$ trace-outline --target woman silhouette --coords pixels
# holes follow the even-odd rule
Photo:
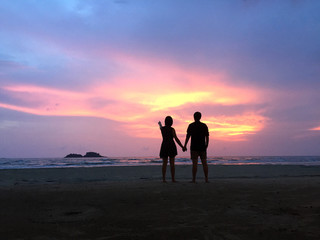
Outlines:
[[[171,172],[172,182],[176,182],[175,179],[175,167],[174,163],[175,157],[177,154],[177,149],[173,139],[177,142],[180,147],[185,151],[185,149],[178,138],[176,134],[175,129],[171,127],[173,123],[173,120],[171,116],[167,116],[165,119],[165,126],[162,126],[160,121],[157,123],[159,124],[163,140],[161,146],[160,152],[160,156],[163,160],[162,171],[162,176],[163,182],[166,182],[166,171],[168,160],[169,157],[170,161],[170,166]]]

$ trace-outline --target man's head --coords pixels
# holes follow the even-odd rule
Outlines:
[[[194,115],[194,120],[196,121],[200,121],[201,117],[201,113],[199,112],[195,112]]]

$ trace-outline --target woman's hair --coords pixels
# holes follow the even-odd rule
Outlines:
[[[167,126],[171,127],[173,123],[173,120],[171,116],[167,116],[165,119],[165,126]]]

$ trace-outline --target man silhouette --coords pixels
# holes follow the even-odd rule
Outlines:
[[[192,177],[192,182],[196,183],[196,175],[197,171],[198,157],[200,157],[203,167],[203,169],[205,177],[205,182],[208,182],[208,176],[207,153],[207,149],[209,142],[209,133],[207,125],[201,122],[200,121],[201,117],[201,113],[199,112],[195,112],[194,115],[194,119],[195,121],[188,126],[186,138],[184,146],[184,150],[186,147],[190,137],[191,137],[191,144],[190,148],[191,152],[191,157],[193,164],[192,173],[193,179]]]

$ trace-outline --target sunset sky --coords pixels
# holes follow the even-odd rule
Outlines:
[[[174,118],[173,126],[184,143],[187,126],[193,121],[193,113],[198,110],[203,114],[202,121],[208,125],[210,133],[209,156],[250,155],[320,155],[320,0],[285,0],[281,1],[245,0],[224,1],[194,0],[132,0],[96,1],[59,0],[47,1],[25,0],[2,0],[0,4],[0,157],[62,157],[70,153],[84,153],[88,151],[94,151],[106,156],[158,156],[162,138],[157,123],[168,115]],[[190,152],[184,153],[179,149],[179,156],[188,156]]]

